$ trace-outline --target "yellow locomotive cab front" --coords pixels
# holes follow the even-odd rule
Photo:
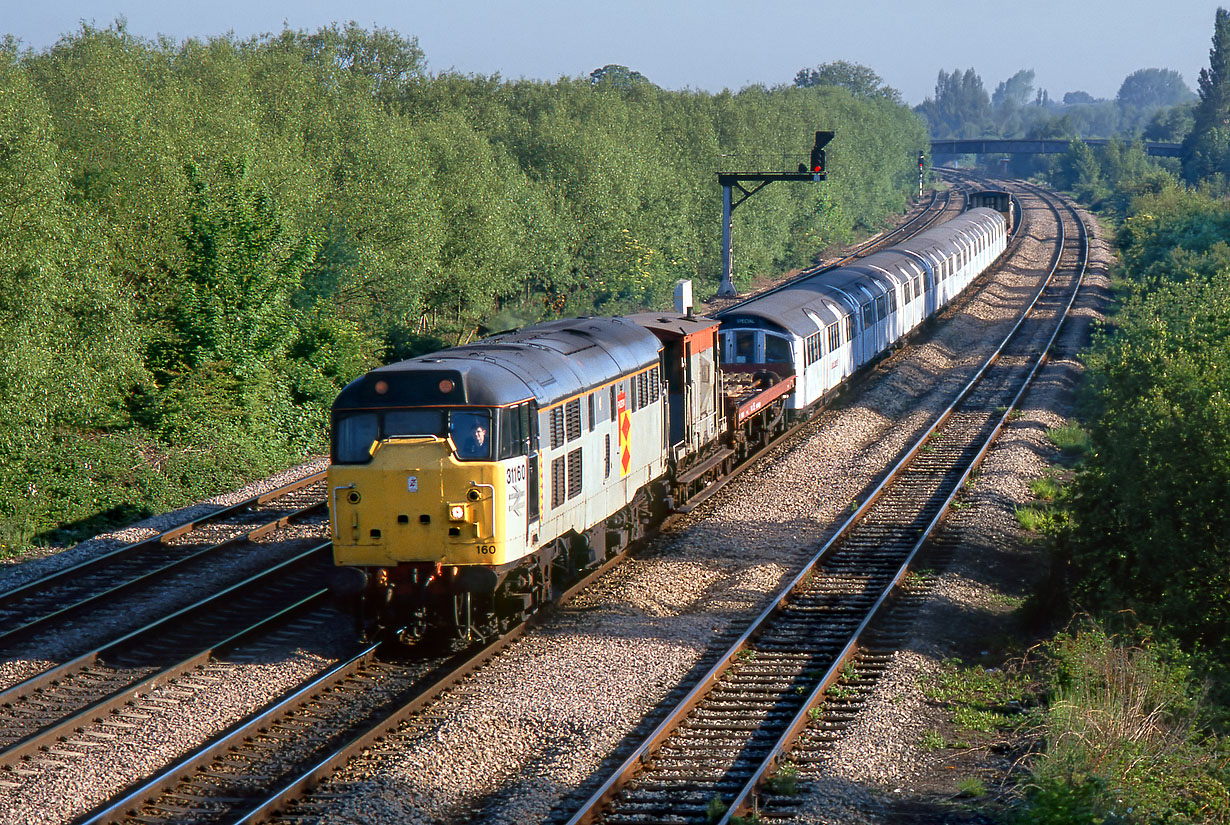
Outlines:
[[[434,437],[396,437],[374,443],[371,462],[363,465],[333,464],[328,471],[335,565],[389,567],[407,563],[431,563],[445,565],[499,565],[511,560],[507,557],[506,510],[497,503],[505,501],[505,471],[495,462],[459,461],[450,438]]]

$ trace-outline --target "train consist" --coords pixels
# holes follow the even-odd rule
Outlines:
[[[345,386],[332,407],[332,458],[328,479],[336,576],[332,589],[368,636],[391,635],[406,643],[429,636],[479,640],[495,636],[549,602],[586,572],[627,548],[659,520],[836,393],[858,368],[876,359],[958,294],[1006,248],[1008,226],[1001,213],[980,207],[894,247],[733,306],[709,319],[676,312],[557,320],[376,369]]]

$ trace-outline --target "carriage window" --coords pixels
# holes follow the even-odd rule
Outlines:
[[[444,431],[443,422],[443,411],[436,409],[420,409],[418,410],[407,410],[391,411],[384,414],[383,436],[387,437],[398,436],[429,436],[442,435]]]
[[[915,295],[920,297],[923,293],[923,285],[922,276],[917,276],[914,280],[914,287]]]
[[[912,281],[907,280],[903,286],[904,303],[908,305],[913,300],[912,287]]]
[[[756,333],[752,331],[739,331],[735,333],[734,358],[734,363],[743,363],[754,362],[755,350],[755,337]]]
[[[872,303],[868,303],[862,306],[862,315],[864,328],[872,326],[875,322],[875,310]]]
[[[886,295],[880,295],[875,299],[876,315],[877,320],[883,320],[887,314],[887,299]]]
[[[838,324],[834,323],[828,327],[827,331],[828,337],[828,351],[832,352],[838,348],[840,344],[840,329]]]
[[[898,304],[896,288],[894,286],[888,294],[888,304],[889,312],[896,312],[898,308]]]
[[[846,323],[846,340],[852,341],[856,338],[855,316],[851,315],[846,317],[845,321]]]
[[[335,461],[339,463],[367,463],[371,458],[371,446],[379,437],[379,419],[376,413],[364,413],[345,417],[336,422],[333,447]]]
[[[765,363],[782,362],[789,362],[792,360],[788,341],[775,335],[765,335]]]
[[[499,442],[499,458],[504,459],[528,454],[530,445],[529,420],[529,404],[523,404],[517,407],[500,410]]]

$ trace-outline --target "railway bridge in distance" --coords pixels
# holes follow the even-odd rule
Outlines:
[[[1062,153],[1067,151],[1071,143],[1071,139],[950,139],[946,140],[933,140],[930,145],[932,155],[987,154],[1023,154]],[[1181,143],[1144,142],[1147,155],[1163,157],[1179,157],[1181,153]],[[1104,139],[1083,139],[1084,143],[1092,147],[1104,146],[1111,141]]]

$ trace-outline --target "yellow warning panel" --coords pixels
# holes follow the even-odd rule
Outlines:
[[[620,454],[620,462],[621,478],[629,474],[631,466],[631,459],[630,438],[631,426],[630,413],[627,408],[625,392],[620,391],[617,396],[617,417],[619,434]]]

